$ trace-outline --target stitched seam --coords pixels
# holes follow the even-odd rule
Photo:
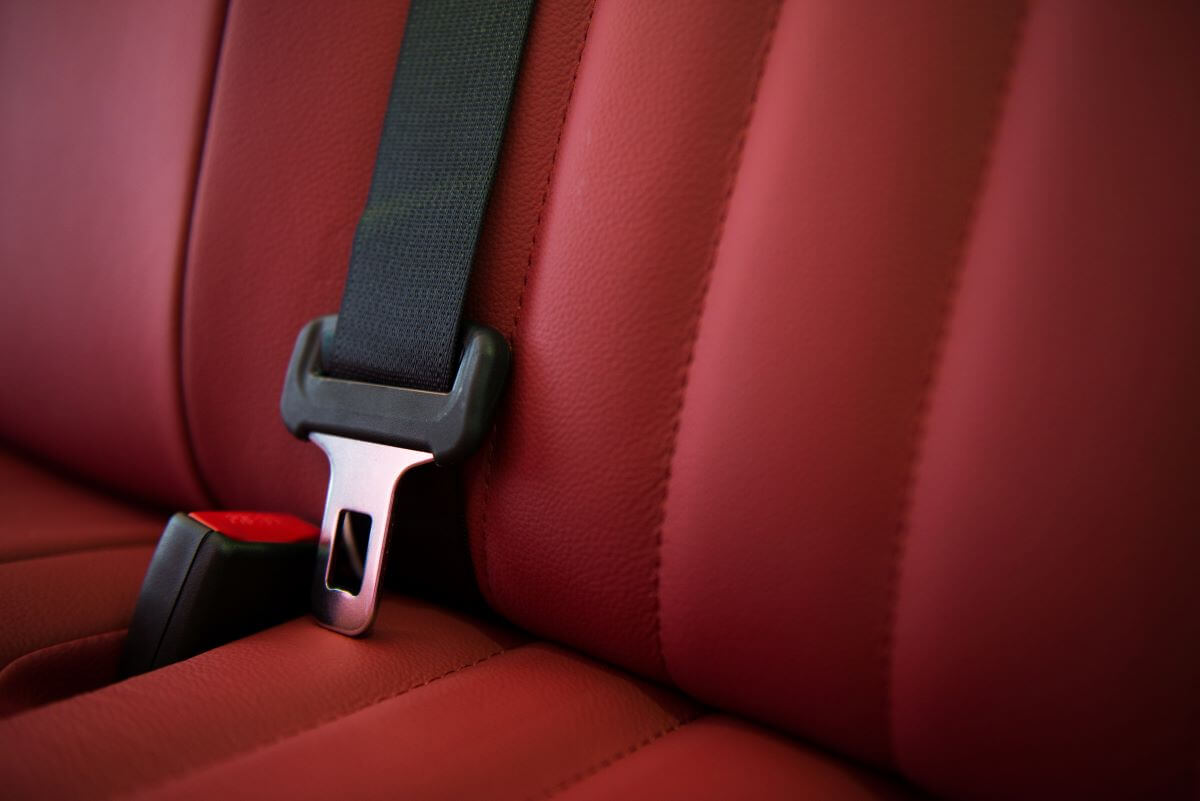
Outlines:
[[[278,735],[247,750],[233,753],[199,765],[192,766],[180,772],[132,789],[127,792],[144,792],[150,789],[159,789],[230,762],[251,756],[281,743],[351,716],[366,709],[394,699],[481,664],[513,649],[499,648],[472,661],[461,664],[442,673],[394,691],[380,695],[350,709],[320,719],[316,721]]]
[[[883,708],[887,747],[893,764],[897,758],[894,731],[894,698],[893,685],[896,627],[898,621],[902,566],[907,546],[920,463],[925,449],[934,396],[951,333],[952,320],[962,285],[968,246],[978,222],[982,198],[988,185],[1005,110],[1012,88],[1030,12],[1026,2],[1013,31],[1008,68],[997,88],[993,120],[980,161],[976,186],[966,209],[964,226],[954,252],[955,266],[948,278],[943,293],[940,326],[927,355],[928,366],[913,424],[910,452],[899,501],[898,520],[892,548],[891,569],[888,587],[889,610],[884,626],[883,667]]]
[[[540,799],[544,801],[593,776],[661,739],[682,727],[696,720],[703,715],[699,713],[690,716],[677,719],[664,728],[592,765],[536,796],[530,796],[531,799]]]
[[[29,657],[66,647],[80,644],[91,640],[109,637],[127,632],[126,628],[122,627],[49,644],[41,646],[20,654],[5,663],[0,663],[0,679],[13,666]]]
[[[566,121],[572,101],[579,71],[590,32],[595,9],[595,1],[593,0],[583,27],[584,31],[579,43],[577,57],[568,88],[554,147],[547,173],[536,219],[532,228],[527,260],[517,301],[510,326],[513,352],[517,351],[516,346],[521,328],[523,305],[541,231],[543,218],[552,184]],[[501,426],[498,418],[488,445],[488,451],[483,474],[484,489],[480,525],[480,571],[486,597],[494,603],[487,547],[488,543],[488,511],[490,506],[492,477],[495,468],[497,440],[501,437]]]
[[[155,544],[153,540],[94,544],[50,552],[0,559],[0,566],[43,560],[53,559],[80,554],[93,553],[105,551],[115,551],[154,548]]]
[[[707,260],[698,290],[699,298],[684,338],[685,357],[680,370],[679,386],[675,393],[674,405],[660,477],[654,491],[659,497],[657,516],[654,522],[654,562],[652,568],[654,603],[653,635],[660,669],[666,678],[670,678],[663,647],[661,590],[662,550],[667,501],[687,388],[695,355],[695,347],[720,244],[722,240],[750,126],[755,113],[762,83],[782,8],[782,0],[774,5],[766,31],[759,48],[757,72],[752,93],[734,145],[732,164],[729,170],[721,203],[721,210],[708,251]]]
[[[185,231],[180,246],[175,308],[174,345],[175,357],[176,389],[178,400],[177,412],[186,456],[194,481],[206,506],[216,506],[216,495],[201,466],[186,397],[187,384],[184,363],[185,323],[185,307],[187,292],[187,277],[200,199],[201,186],[209,142],[211,137],[221,64],[229,25],[231,0],[225,0],[218,29],[208,100],[206,107],[202,134],[195,156],[190,207]]]

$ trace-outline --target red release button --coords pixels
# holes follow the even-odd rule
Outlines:
[[[317,539],[320,529],[305,521],[288,514],[239,511],[200,511],[189,513],[190,517],[203,525],[233,539],[247,542],[276,543],[280,544],[293,543]]]

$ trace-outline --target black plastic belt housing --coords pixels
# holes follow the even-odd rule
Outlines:
[[[302,440],[315,431],[432,453],[439,464],[455,463],[470,455],[487,432],[493,411],[505,385],[510,359],[509,346],[501,334],[490,327],[469,323],[462,343],[460,363],[452,386],[448,394],[329,377],[323,370],[322,353],[334,335],[338,318],[333,315],[314,319],[301,332],[294,347],[281,399],[281,414],[288,429]]]

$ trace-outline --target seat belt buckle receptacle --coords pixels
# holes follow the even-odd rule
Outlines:
[[[124,644],[120,672],[125,677],[141,674],[182,660],[298,616],[305,612],[304,594],[316,546],[317,530],[308,523],[288,515],[252,512],[212,511],[173,515],[164,530],[147,571]]]
[[[330,464],[330,479],[318,545],[311,606],[318,622],[334,631],[353,636],[365,634],[373,623],[392,521],[393,496],[400,479],[411,468],[432,462],[443,465],[457,463],[474,451],[487,432],[507,375],[510,358],[509,346],[500,332],[482,325],[467,324],[457,373],[449,392],[443,393],[335,378],[324,373],[322,356],[336,329],[336,314],[312,320],[300,333],[291,357],[281,401],[282,420],[297,438],[311,440],[325,452]]]

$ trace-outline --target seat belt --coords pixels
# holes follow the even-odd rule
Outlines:
[[[413,0],[409,11],[366,206],[358,225],[339,314],[313,320],[300,333],[290,361],[281,401],[281,414],[291,433],[321,446],[330,461],[330,481],[319,540],[312,592],[313,614],[322,625],[350,636],[367,633],[375,615],[396,486],[407,469],[431,462],[451,464],[472,453],[487,430],[507,374],[510,350],[502,335],[487,326],[461,324],[462,308],[479,231],[489,195],[531,12],[532,0]]]

